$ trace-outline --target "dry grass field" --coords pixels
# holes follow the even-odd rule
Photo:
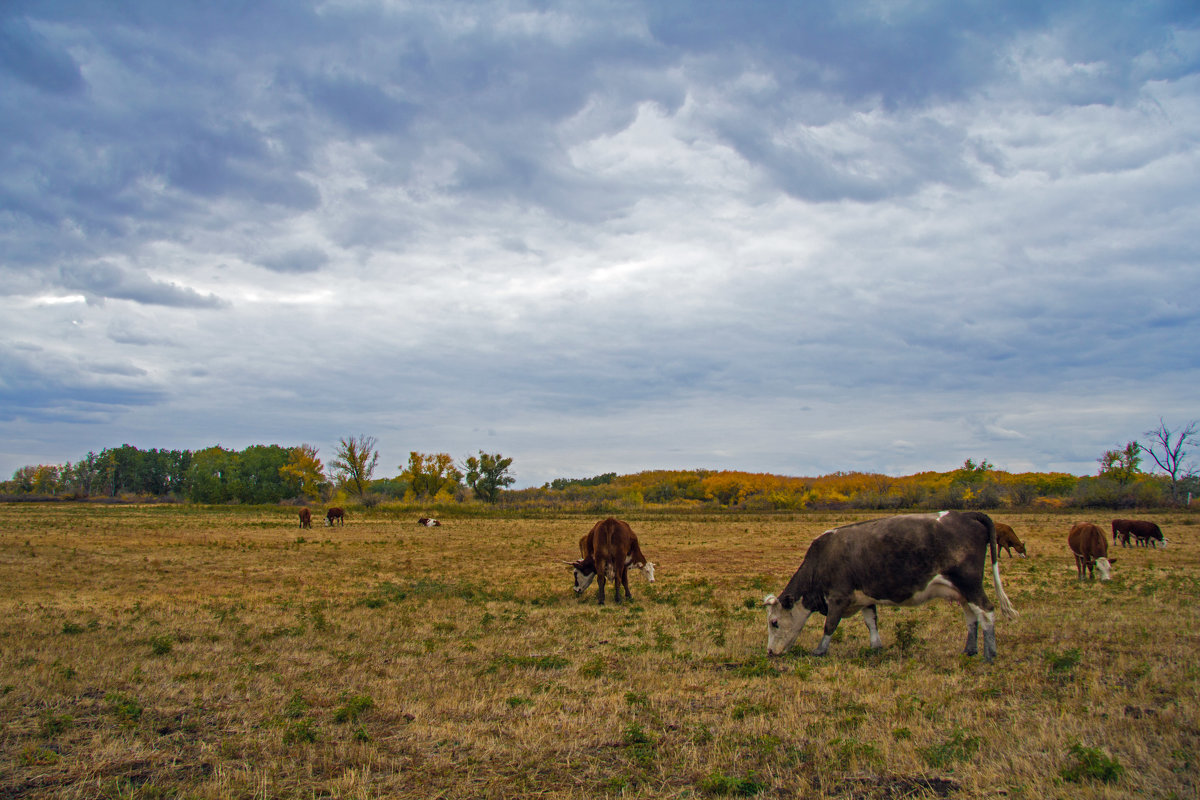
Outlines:
[[[814,616],[793,653],[768,661],[762,597],[783,588],[812,537],[865,514],[628,517],[659,574],[654,586],[632,575],[633,604],[596,606],[594,586],[580,602],[563,565],[595,518],[448,519],[440,529],[417,527],[414,515],[350,511],[345,527],[298,530],[294,509],[0,505],[0,798],[358,798],[643,797],[1034,798],[1197,797],[1200,793],[1200,524],[1189,514],[1151,514],[1172,541],[1168,549],[1116,549],[1113,582],[1078,584],[1065,539],[1070,522],[1087,518],[1106,527],[1111,515],[994,513],[1026,540],[1031,558],[1001,561],[1006,590],[1022,617],[997,622],[999,656],[993,665],[960,655],[965,633],[959,608],[943,601],[915,609],[880,608],[884,651],[871,653],[860,616],[845,620],[827,657],[812,657],[822,619]]]

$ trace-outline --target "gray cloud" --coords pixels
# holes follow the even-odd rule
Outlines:
[[[288,274],[296,274],[316,272],[327,265],[330,260],[328,255],[320,248],[298,248],[281,253],[265,257],[259,260],[260,265],[274,272]]]
[[[81,291],[99,300],[110,299],[127,300],[142,304],[158,305],[182,308],[219,308],[227,302],[212,294],[203,294],[195,290],[170,282],[155,281],[144,274],[109,263],[99,262],[93,264],[64,267],[62,271],[62,284],[67,288]]]
[[[1200,11],[1174,4],[697,4],[391,4],[226,6],[10,2],[0,15],[0,355],[5,365],[0,438],[22,442],[19,454],[0,453],[0,471],[64,448],[64,419],[85,450],[133,439],[150,446],[243,446],[263,441],[327,442],[361,429],[380,437],[386,464],[402,464],[410,449],[468,454],[484,446],[513,456],[522,485],[562,476],[657,467],[720,467],[791,472],[952,468],[968,456],[1033,468],[1090,471],[1101,450],[1138,435],[1160,416],[1194,418],[1195,357],[1185,344],[1200,332],[1195,241]]]

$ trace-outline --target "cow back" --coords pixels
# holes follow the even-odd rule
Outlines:
[[[871,597],[898,602],[906,600],[916,588],[924,587],[939,573],[972,576],[971,580],[982,585],[982,575],[989,547],[994,563],[998,555],[995,544],[995,527],[988,516],[972,512],[952,512],[948,514],[912,514],[866,521],[827,531],[812,542],[799,568],[778,598],[786,609],[800,601],[809,611],[828,614],[826,597],[859,588]]]
[[[1099,527],[1092,523],[1075,523],[1068,533],[1068,544],[1073,553],[1091,559],[1107,557],[1108,541]]]

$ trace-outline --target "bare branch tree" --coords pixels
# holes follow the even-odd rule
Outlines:
[[[376,467],[379,455],[376,449],[376,440],[374,436],[361,435],[347,439],[341,439],[334,458],[331,462],[330,467],[345,486],[355,494],[362,497]]]
[[[1156,430],[1148,431],[1143,435],[1151,438],[1150,444],[1141,449],[1149,454],[1161,470],[1167,474],[1171,482],[1171,494],[1173,502],[1178,502],[1178,484],[1180,479],[1186,477],[1195,471],[1196,466],[1186,463],[1187,446],[1196,438],[1198,421],[1193,420],[1184,427],[1175,431],[1168,428],[1160,417],[1160,425]]]

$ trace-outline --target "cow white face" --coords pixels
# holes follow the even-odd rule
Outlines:
[[[773,595],[769,595],[763,600],[767,611],[768,633],[768,656],[780,656],[789,649],[799,636],[811,613],[800,604],[787,608]]]
[[[596,577],[596,571],[585,572],[576,564],[572,566],[574,578],[574,591],[577,595],[582,593],[589,587]]]
[[[655,582],[655,564],[652,562],[646,562],[641,568],[645,574],[649,583]]]
[[[1101,581],[1107,581],[1111,580],[1111,563],[1109,559],[1102,557],[1095,560],[1095,568],[1099,575]]]

